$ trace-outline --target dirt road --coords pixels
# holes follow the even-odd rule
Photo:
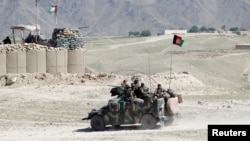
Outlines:
[[[214,90],[206,87],[192,88],[187,92],[183,92],[184,102],[180,105],[181,111],[178,119],[176,119],[172,125],[162,128],[158,127],[152,130],[142,130],[139,125],[129,126],[123,126],[117,130],[107,126],[107,131],[101,132],[95,132],[91,130],[89,121],[82,121],[81,118],[85,117],[92,108],[98,108],[105,104],[110,97],[110,87],[106,84],[119,84],[121,78],[117,77],[115,79],[109,80],[89,80],[82,84],[52,84],[48,85],[40,83],[28,84],[22,85],[18,82],[11,86],[4,86],[0,87],[0,138],[4,141],[26,141],[30,140],[35,141],[61,141],[104,140],[117,140],[124,141],[131,140],[135,141],[148,140],[157,140],[162,141],[167,139],[173,141],[202,141],[207,140],[207,124],[224,124],[249,124],[250,112],[249,106],[250,102],[247,89],[239,92],[230,92],[224,89],[224,93],[220,93],[220,90]],[[161,82],[161,78],[154,78]],[[17,81],[21,81],[20,77]]]

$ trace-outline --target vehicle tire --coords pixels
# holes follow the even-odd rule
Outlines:
[[[151,129],[155,127],[157,123],[157,120],[153,115],[149,114],[145,114],[144,116],[143,114],[141,121],[141,125],[143,129]]]
[[[174,115],[169,115],[167,120],[164,121],[164,126],[168,126],[172,124],[174,121]]]
[[[97,116],[97,115],[91,118],[91,128],[96,131],[101,131],[105,130],[105,124],[103,118],[101,116]]]

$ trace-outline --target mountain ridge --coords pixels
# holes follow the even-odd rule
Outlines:
[[[227,28],[236,27],[250,29],[250,4],[250,0],[177,0],[173,1],[169,0],[149,0],[145,1],[141,0],[104,0],[100,1],[96,0],[76,0],[72,1],[66,0],[59,0],[57,20],[59,28],[72,27],[80,27],[89,26],[89,28],[85,28],[80,31],[85,35],[128,35],[128,31],[140,31],[149,29],[154,35],[161,30],[168,29],[189,29],[192,25],[211,27],[219,29],[222,25],[226,25]],[[35,0],[1,0],[0,9],[1,14],[0,16],[1,22],[0,20],[2,34],[0,35],[2,38],[11,34],[10,26],[17,25],[35,25],[36,21],[36,13]],[[55,15],[47,13],[50,6],[55,4],[57,0],[38,0],[38,11],[39,19],[38,23],[41,28],[41,32],[50,37],[53,31],[56,26],[55,21]]]

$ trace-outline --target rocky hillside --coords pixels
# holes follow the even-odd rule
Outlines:
[[[169,0],[100,0],[59,0],[58,9],[58,14],[57,18],[58,22],[58,27],[78,27],[89,26],[89,28],[85,28],[80,31],[85,35],[127,35],[129,31],[139,31],[148,29],[155,34],[161,30],[168,28],[169,29],[189,29],[192,25],[220,28],[223,24],[228,28],[237,26],[250,29],[250,1],[248,0]],[[36,13],[35,0],[0,0],[0,28],[1,32],[0,37],[3,38],[7,35],[11,35],[11,30],[8,28],[13,25],[30,25],[36,23]],[[38,6],[39,24],[43,33],[49,37],[52,35],[53,30],[56,26],[55,21],[55,15],[48,13],[48,10],[50,6],[56,3],[56,0],[38,0]]]

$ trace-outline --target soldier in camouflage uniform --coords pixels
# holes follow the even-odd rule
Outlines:
[[[149,88],[146,87],[144,83],[141,83],[141,86],[139,88],[139,92],[138,97],[143,99],[144,98],[150,97],[149,92]]]
[[[166,90],[162,88],[161,84],[158,84],[158,85],[155,91],[154,96],[158,98],[164,98],[165,100],[166,102],[167,100],[167,99],[171,97],[169,93],[168,94]]]

